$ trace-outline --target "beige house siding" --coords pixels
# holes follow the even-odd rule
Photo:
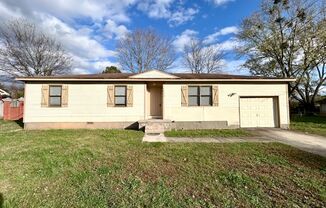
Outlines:
[[[132,84],[133,88],[133,103],[132,107],[107,107],[107,88],[108,84],[68,84],[68,103],[67,107],[41,107],[41,95],[42,85],[46,84],[48,83],[37,84],[39,83],[26,83],[25,88],[26,93],[24,123],[37,122],[134,122],[144,118],[144,107],[146,84]]]
[[[234,126],[238,127],[240,124],[240,116],[239,105],[240,97],[245,96],[265,96],[278,97],[279,103],[280,127],[287,127],[289,123],[289,115],[287,100],[287,84],[251,84],[247,83],[227,84],[218,84],[219,102],[219,106],[203,106],[197,107],[181,106],[181,88],[184,84],[163,84],[164,98],[164,107],[163,105],[164,113],[163,118],[175,121],[227,121],[229,126]]]
[[[50,83],[43,82],[41,83],[26,83],[25,88],[25,97],[24,124],[33,124],[35,128],[42,127],[41,123],[45,124],[44,128],[51,127],[51,123],[67,123],[72,127],[89,128],[89,122],[104,123],[110,124],[100,124],[104,127],[120,127],[142,120],[149,118],[150,110],[149,102],[150,96],[146,83],[124,83],[120,82],[112,83],[64,83],[68,88],[68,102],[66,107],[41,107],[42,86]],[[187,85],[192,85],[185,82],[180,83],[164,83],[162,88],[163,98],[163,119],[166,119],[177,122],[204,121],[210,122],[215,121],[227,122],[230,127],[240,127],[240,97],[247,97],[245,96],[258,97],[278,97],[278,102],[280,127],[288,127],[289,123],[289,114],[287,90],[287,84],[283,83],[255,83],[251,82],[217,83],[205,83],[201,85],[211,85],[217,86],[218,92],[218,106],[195,107],[181,106],[181,87]],[[131,107],[107,107],[107,86],[114,84],[132,86],[133,92],[133,102]]]

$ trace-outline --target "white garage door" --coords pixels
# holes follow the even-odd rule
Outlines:
[[[266,97],[262,98],[240,98],[240,125],[242,128],[251,127],[277,127],[277,121],[278,123],[277,116],[277,106],[275,101],[273,100],[276,98],[270,97]]]

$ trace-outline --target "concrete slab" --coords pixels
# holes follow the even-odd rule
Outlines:
[[[255,133],[265,137],[267,137],[279,142],[289,145],[290,145],[299,149],[326,157],[326,137],[298,132],[296,132],[288,130],[278,129],[267,128],[265,129],[252,129],[250,130],[255,132]]]
[[[165,137],[163,133],[161,134],[145,134],[142,141],[145,142],[161,142],[190,143],[227,143],[248,142],[271,142],[276,141],[270,138],[258,137],[239,137],[221,138],[223,137],[215,138],[200,138],[180,137]]]
[[[298,132],[287,130],[272,128],[260,128],[258,129],[249,129],[247,130],[252,131],[255,136],[249,137],[214,138],[191,138],[187,137],[183,138],[179,137],[165,137],[163,133],[159,134],[145,134],[142,142],[165,142],[204,143],[225,143],[248,142],[278,142],[293,146],[302,150],[317,154],[326,157],[326,137],[316,135],[306,134]]]
[[[142,140],[144,142],[167,142],[167,138],[165,137],[163,133],[159,134],[145,134]]]
[[[274,140],[269,138],[257,137],[237,137],[221,138],[223,137],[215,138],[194,138],[184,137],[186,138],[180,137],[167,137],[167,142],[181,142],[188,143],[186,142],[193,143],[229,143],[248,142],[273,142]]]

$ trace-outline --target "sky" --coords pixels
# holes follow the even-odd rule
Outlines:
[[[151,28],[161,35],[171,38],[177,54],[176,61],[168,71],[175,72],[183,72],[187,71],[182,62],[182,48],[188,43],[191,38],[202,38],[206,44],[212,44],[220,46],[227,54],[223,61],[224,65],[222,71],[226,73],[241,74],[248,73],[244,70],[239,69],[244,60],[235,56],[233,49],[239,44],[235,37],[242,19],[250,15],[259,9],[260,0],[199,0],[195,1],[185,0],[0,0],[0,22],[22,17],[34,22],[63,44],[65,49],[73,58],[72,72],[78,74],[99,73],[107,66],[113,65],[118,66],[115,49],[117,41],[133,30],[140,28]]]

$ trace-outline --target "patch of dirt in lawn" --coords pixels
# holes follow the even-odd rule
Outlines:
[[[0,191],[0,195],[1,193],[4,194],[9,193],[13,188],[12,184],[8,181],[10,180],[8,180],[2,179],[4,180],[0,180],[0,189],[1,187]]]

